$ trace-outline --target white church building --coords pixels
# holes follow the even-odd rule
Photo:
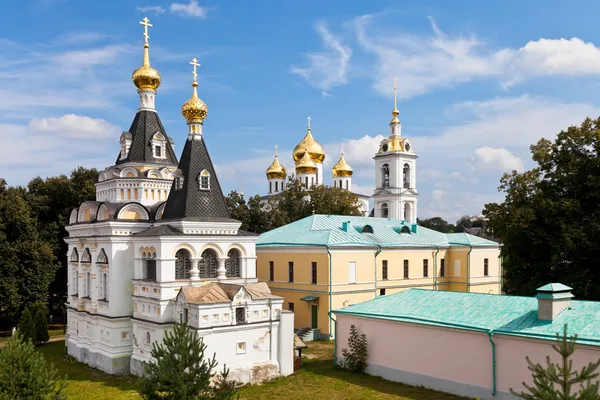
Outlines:
[[[416,164],[417,156],[414,151],[410,139],[402,136],[402,124],[398,118],[399,112],[397,108],[396,93],[396,87],[394,84],[394,108],[392,112],[393,118],[389,125],[390,133],[389,137],[382,140],[378,150],[374,157],[375,163],[375,190],[373,195],[369,196],[353,192],[352,183],[353,169],[345,159],[343,149],[337,163],[333,166],[331,186],[351,191],[357,196],[360,208],[366,215],[404,220],[409,223],[417,223],[417,213],[418,193],[416,189]],[[316,140],[311,131],[309,116],[308,130],[304,138],[295,147],[293,151],[293,157],[295,164],[295,177],[308,188],[313,186],[326,184],[323,169],[323,162],[326,157],[324,149]],[[287,169],[280,162],[276,149],[275,159],[266,171],[268,186],[268,194],[263,199],[278,195],[286,190]],[[373,209],[369,212],[369,199],[373,200]]]
[[[68,230],[69,260],[67,318],[68,327],[66,339],[69,354],[80,361],[109,373],[128,373],[141,374],[144,362],[151,362],[152,342],[161,341],[173,322],[186,321],[203,339],[210,357],[215,352],[220,369],[225,365],[230,369],[230,377],[240,382],[256,382],[293,373],[293,313],[282,309],[283,298],[273,295],[266,284],[258,282],[256,275],[256,235],[240,230],[241,223],[231,218],[203,136],[203,124],[207,114],[206,104],[197,96],[196,59],[191,63],[194,67],[193,96],[181,107],[188,126],[188,136],[178,161],[173,142],[166,132],[155,108],[155,94],[161,82],[160,73],[149,64],[148,19],[144,17],[144,63],[132,76],[140,97],[140,106],[129,130],[120,136],[120,152],[114,165],[103,170],[96,185],[96,199],[85,202],[71,212]]]

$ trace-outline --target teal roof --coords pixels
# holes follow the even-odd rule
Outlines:
[[[568,291],[572,290],[572,288],[560,283],[550,283],[536,289],[537,291],[544,292],[559,292]]]
[[[345,314],[412,323],[486,332],[491,330],[498,334],[528,337],[547,340],[554,340],[557,333],[562,333],[564,324],[568,325],[569,334],[578,334],[578,343],[600,346],[600,302],[572,300],[569,308],[560,313],[553,321],[538,320],[537,315],[538,300],[533,297],[524,297],[488,294],[425,290],[421,289],[411,289],[391,295],[378,297],[372,300],[333,311],[336,314]]]
[[[465,233],[445,234],[420,226],[413,225],[397,219],[350,216],[324,215],[313,215],[262,234],[257,241],[257,247],[290,246],[334,246],[397,247],[419,247],[478,246],[500,246],[498,243]],[[366,225],[372,226],[373,233],[361,233]],[[343,228],[343,223],[349,221],[349,226],[346,232]],[[411,232],[412,228],[416,228],[416,232]],[[411,233],[403,233],[407,231]]]

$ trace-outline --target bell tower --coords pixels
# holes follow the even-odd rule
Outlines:
[[[390,133],[389,137],[381,141],[379,149],[374,158],[375,162],[376,186],[373,196],[375,217],[390,218],[404,220],[409,223],[417,223],[417,213],[418,193],[416,187],[416,162],[417,156],[414,152],[411,141],[407,138],[402,137],[401,123],[398,118],[399,112],[397,108],[396,91],[396,84],[394,80],[394,108],[392,112],[393,117],[390,123]]]

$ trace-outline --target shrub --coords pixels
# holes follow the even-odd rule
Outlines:
[[[40,303],[36,303],[33,308],[34,310],[33,319],[35,330],[35,341],[37,344],[41,344],[49,340],[48,325],[46,314],[46,308],[44,304]]]
[[[358,372],[363,373],[367,366],[368,348],[366,334],[359,334],[354,324],[350,326],[350,335],[348,341],[349,349],[343,348],[342,353],[344,359],[341,364],[342,367],[353,372]]]
[[[43,355],[36,351],[33,343],[29,340],[24,340],[20,332],[16,332],[8,341],[6,346],[0,353],[0,400],[27,399],[52,400],[63,400],[68,397],[63,393],[66,383],[64,379],[58,378],[52,364],[47,368]]]
[[[31,312],[29,308],[25,308],[20,319],[18,329],[24,341],[29,340],[36,344],[36,331],[35,326]]]

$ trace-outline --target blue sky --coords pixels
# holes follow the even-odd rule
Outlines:
[[[354,184],[361,193],[372,193],[374,181],[373,155],[382,134],[388,136],[394,75],[398,78],[399,107],[404,136],[410,137],[418,157],[419,217],[441,216],[453,222],[462,214],[480,214],[483,204],[503,199],[496,189],[502,172],[533,167],[528,147],[542,137],[553,138],[561,129],[599,115],[600,71],[600,33],[597,29],[598,2],[522,1],[489,2],[473,1],[388,2],[292,1],[131,1],[34,0],[4,4],[0,19],[0,129],[3,153],[0,159],[0,175],[11,184],[24,184],[33,177],[66,173],[79,165],[102,168],[113,163],[118,151],[119,132],[128,129],[139,103],[130,73],[141,64],[143,39],[140,20],[147,15],[155,27],[150,30],[151,62],[164,79],[155,103],[169,135],[174,138],[178,155],[188,132],[179,107],[191,95],[191,57],[199,59],[199,94],[210,110],[203,131],[224,191],[242,188],[247,195],[264,194],[267,188],[264,171],[273,159],[273,145],[279,145],[282,163],[292,172],[291,150],[306,132],[306,116],[311,115],[313,134],[327,150],[326,172],[337,160],[342,142],[346,148],[346,158],[355,170]]]

